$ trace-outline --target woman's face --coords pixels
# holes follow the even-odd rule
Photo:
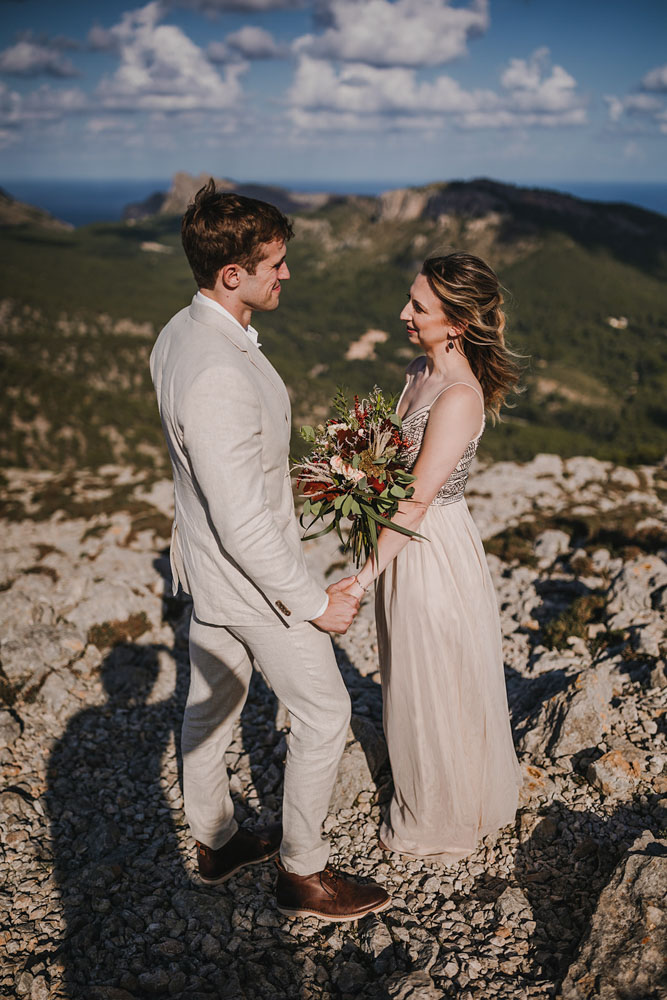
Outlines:
[[[400,315],[400,319],[406,322],[408,337],[411,343],[425,348],[432,347],[447,340],[450,334],[457,334],[458,332],[447,319],[443,311],[441,301],[432,290],[425,276],[420,272],[413,282],[409,292],[409,300]]]

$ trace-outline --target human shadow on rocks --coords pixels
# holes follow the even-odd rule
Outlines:
[[[203,887],[194,877],[192,845],[181,809],[180,731],[189,678],[187,647],[189,604],[166,595],[163,610],[173,632],[173,644],[122,642],[109,651],[100,667],[105,699],[73,716],[51,752],[45,801],[49,817],[54,870],[64,923],[58,955],[63,968],[62,996],[70,1000],[107,1000],[112,996],[129,1000],[164,994],[191,999],[207,996],[260,1000],[290,995],[312,972],[293,935],[284,930],[273,901],[275,873],[270,863],[245,870],[221,887]],[[249,759],[257,797],[234,795],[238,818],[254,827],[258,812],[280,811],[284,736],[275,725],[277,701],[256,672],[241,720],[242,746]],[[377,686],[345,660],[344,671],[350,681],[360,713],[382,718]],[[165,595],[171,592],[164,558],[155,562],[165,579]]]
[[[160,670],[159,654],[169,652],[165,647],[124,643],[115,646],[103,660],[101,671],[107,700],[75,715],[52,750],[48,770],[47,810],[50,818],[54,871],[61,897],[65,926],[60,953],[68,998],[89,998],[92,986],[115,986],[138,991],[141,976],[156,969],[169,969],[168,953],[160,954],[160,942],[151,928],[154,909],[167,908],[166,893],[189,882],[181,860],[171,807],[165,798],[166,788],[162,780],[162,760],[176,726],[179,699],[172,697],[153,703],[149,699]]]
[[[227,970],[209,963],[199,948],[187,952],[183,937],[193,920],[198,927],[207,913],[206,930],[228,943],[230,903],[217,892],[192,881],[192,866],[185,861],[183,850],[191,847],[182,810],[178,762],[181,724],[189,680],[187,656],[187,604],[167,598],[164,609],[174,633],[174,644],[123,642],[112,647],[99,668],[106,700],[74,715],[50,752],[45,803],[49,819],[54,873],[64,921],[58,956],[63,969],[63,994],[70,1000],[91,1000],[110,988],[125,990],[125,999],[151,996],[169,989],[173,996],[220,992],[229,981]]]

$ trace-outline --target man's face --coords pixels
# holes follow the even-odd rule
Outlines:
[[[253,275],[241,268],[241,281],[239,287],[240,298],[247,307],[254,311],[271,311],[276,309],[279,304],[281,281],[289,279],[290,273],[286,263],[286,245],[283,239],[278,239],[264,245],[265,254],[263,258],[257,265]]]

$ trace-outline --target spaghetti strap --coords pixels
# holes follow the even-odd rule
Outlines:
[[[473,385],[464,381],[457,381],[447,386],[443,389],[435,396],[430,405],[432,406],[441,395],[449,389],[457,385],[465,385],[472,389],[479,397],[484,410],[484,399],[482,393]]]
[[[400,395],[396,405],[395,411],[398,412],[399,409],[407,388],[410,383],[408,382],[409,375],[406,379],[403,389]]]
[[[485,414],[484,397],[477,387],[465,381],[458,381],[447,386],[438,393],[430,405],[431,407],[439,397],[450,388],[457,385],[463,385],[467,386],[477,394],[482,404],[482,421],[480,430],[473,441],[479,440],[485,428]]]

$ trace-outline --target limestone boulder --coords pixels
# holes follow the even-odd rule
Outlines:
[[[527,753],[539,757],[559,757],[572,755],[580,751],[597,745],[611,728],[614,712],[611,703],[613,693],[612,666],[606,662],[594,668],[588,667],[576,674],[570,684],[547,701],[529,723],[520,747]]]
[[[667,883],[667,839],[656,840],[649,831],[634,842],[614,872],[610,881],[601,894],[591,922],[590,931],[563,982],[561,1000],[624,1000],[664,996],[665,984],[665,956],[667,952],[667,915],[665,911],[665,887]]]
[[[586,775],[590,783],[607,797],[620,798],[630,796],[640,782],[646,766],[647,754],[638,749],[628,742],[615,747],[590,764],[587,769]]]
[[[614,629],[622,629],[653,621],[655,611],[654,605],[663,588],[667,586],[667,563],[657,555],[644,555],[624,563],[612,581],[608,600],[609,628]]]
[[[85,647],[85,637],[75,625],[68,623],[61,623],[57,625],[38,625],[23,630],[0,644],[0,660],[5,675],[9,683],[16,688],[36,685],[50,672],[66,666],[82,654]]]

